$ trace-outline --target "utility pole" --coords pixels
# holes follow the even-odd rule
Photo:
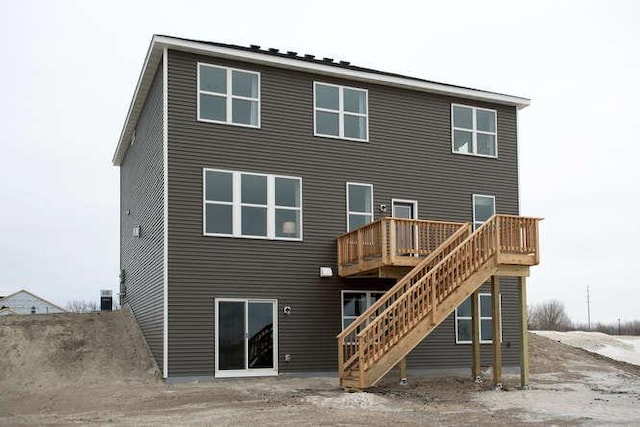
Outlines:
[[[621,335],[621,320],[619,316],[618,321],[618,335]]]
[[[588,329],[590,332],[591,328],[591,323],[590,304],[590,297],[589,290],[589,286],[587,283],[587,300],[588,318]]]

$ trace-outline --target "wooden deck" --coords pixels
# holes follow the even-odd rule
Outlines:
[[[383,218],[338,237],[338,275],[342,277],[367,276],[388,277],[398,278],[403,276],[430,254],[444,241],[465,225],[464,223],[418,220],[395,218]]]

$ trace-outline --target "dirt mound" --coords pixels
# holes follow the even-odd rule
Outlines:
[[[29,389],[64,387],[80,383],[85,384],[111,382],[146,381],[153,380],[155,366],[149,354],[138,326],[129,310],[122,310],[117,312],[78,314],[73,313],[42,315],[8,316],[0,318],[0,381],[3,390],[0,394]]]

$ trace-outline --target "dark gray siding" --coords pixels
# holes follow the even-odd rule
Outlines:
[[[418,199],[420,218],[462,221],[472,220],[472,193],[496,195],[498,212],[518,214],[516,127],[516,108],[466,101],[454,98],[314,76],[308,74],[169,51],[169,75],[169,376],[214,373],[214,299],[222,297],[258,297],[279,299],[279,371],[333,371],[337,365],[337,347],[335,337],[341,327],[341,290],[368,290],[389,288],[390,281],[351,279],[319,279],[319,265],[336,267],[336,237],[346,230],[345,182],[352,181],[374,184],[375,207],[394,198]],[[304,242],[291,242],[207,237],[202,235],[202,171],[204,167],[299,176],[303,178]],[[196,61],[227,65],[261,72],[262,125],[260,130],[196,121]],[[370,142],[364,143],[313,136],[313,80],[368,88]],[[498,109],[499,160],[451,154],[450,103],[455,102]],[[411,355],[410,366],[439,368],[467,362],[471,349],[466,345],[456,345],[452,319],[448,321]],[[517,299],[505,282],[504,312],[513,314]],[[504,364],[517,363],[517,345],[505,346]],[[505,340],[514,343],[513,320],[506,320]],[[291,316],[282,315],[282,305],[292,306]],[[291,362],[284,362],[284,354],[291,354]]]
[[[125,270],[126,300],[130,305],[157,363],[161,367],[163,363],[163,299],[164,195],[163,148],[162,144],[163,132],[163,84],[162,67],[160,66],[137,125],[135,142],[129,148],[121,166],[121,201],[120,205],[121,225],[121,268]],[[140,238],[132,237],[132,228],[138,224],[141,228]]]

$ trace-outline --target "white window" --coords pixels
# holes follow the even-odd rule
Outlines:
[[[203,230],[205,235],[233,237],[262,238],[284,240],[302,240],[302,211],[301,178],[220,170],[204,169],[203,174],[204,183],[203,188],[204,207]]]
[[[467,154],[490,157],[497,157],[497,113],[495,110],[452,104],[452,149],[454,153]]]
[[[368,141],[368,90],[322,83],[314,83],[314,111],[315,135],[362,141]]]
[[[495,196],[487,195],[479,195],[475,194],[472,196],[473,200],[473,222],[474,230],[480,227],[481,225],[495,214]]]
[[[342,327],[344,329],[384,295],[384,291],[342,291]]]
[[[370,184],[354,183],[347,183],[347,231],[350,231],[373,221],[373,186]]]
[[[260,73],[198,63],[198,102],[197,107],[198,120],[217,123],[222,123],[253,127],[260,127]]]
[[[455,313],[456,335],[456,343],[461,344],[467,344],[472,343],[472,320],[471,305],[473,296],[469,296],[461,305],[457,307]],[[492,298],[491,294],[485,293],[478,294],[479,300],[479,321],[480,343],[493,343],[493,329],[492,308],[491,306]]]

